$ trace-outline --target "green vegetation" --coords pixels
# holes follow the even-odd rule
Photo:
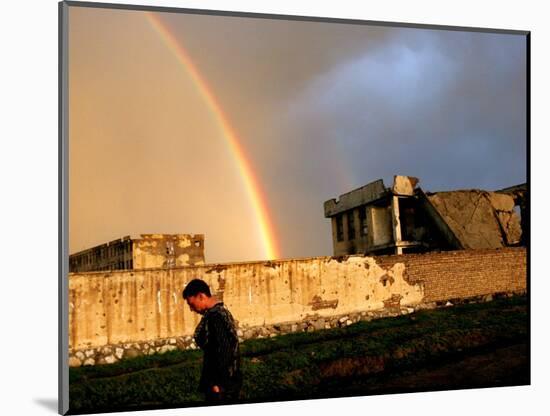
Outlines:
[[[272,338],[245,341],[241,346],[244,381],[242,395],[244,401],[280,400],[323,396],[329,385],[332,395],[338,396],[338,386],[344,386],[350,379],[359,377],[374,380],[383,375],[419,369],[428,365],[479,351],[527,342],[528,326],[527,301],[525,297],[514,297],[481,304],[462,305],[449,308],[418,312],[410,315],[357,323],[344,328],[293,334]],[[200,405],[203,398],[196,392],[200,371],[202,353],[198,351],[172,351],[165,354],[141,357],[110,365],[74,368],[70,369],[70,413],[157,407],[174,407]]]

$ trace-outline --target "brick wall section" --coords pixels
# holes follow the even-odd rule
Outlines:
[[[403,256],[380,256],[376,258],[378,264],[383,267],[389,267],[397,262],[405,263],[405,279],[410,283],[422,283],[424,290],[424,302],[432,302],[471,297],[487,294],[505,292],[520,292],[526,290],[526,248],[520,247],[518,248],[510,248],[479,250],[467,250],[420,254],[410,254]]]

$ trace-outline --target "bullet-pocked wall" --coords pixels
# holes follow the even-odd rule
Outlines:
[[[213,290],[227,305],[242,328],[297,322],[310,318],[326,318],[364,311],[374,311],[397,306],[412,306],[445,299],[464,298],[494,293],[522,291],[526,289],[526,253],[524,248],[509,248],[496,250],[462,251],[414,255],[369,257],[353,256],[340,258],[326,257],[278,261],[197,266],[168,269],[155,269],[69,274],[69,343],[72,352],[98,347],[174,338],[191,335],[200,318],[190,311],[181,297],[182,290],[186,283],[196,277],[206,280]]]

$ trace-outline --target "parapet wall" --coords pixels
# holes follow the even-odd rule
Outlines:
[[[502,293],[521,292],[526,290],[526,252],[524,248],[507,248],[495,250],[463,251],[409,255],[372,257],[352,256],[339,258],[327,257],[261,262],[210,265],[165,269],[156,269],[69,274],[69,325],[70,365],[90,364],[115,361],[123,357],[194,346],[191,335],[201,317],[191,312],[180,295],[186,283],[196,277],[204,279],[229,308],[238,322],[241,338],[326,328],[386,314],[411,312],[428,303]]]

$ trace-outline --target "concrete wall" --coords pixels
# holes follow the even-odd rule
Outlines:
[[[393,233],[391,213],[389,207],[369,206],[368,210],[371,241],[369,241],[369,248],[389,244],[393,242]]]
[[[281,261],[198,266],[181,268],[82,273],[69,275],[69,343],[71,351],[75,351],[141,341],[153,341],[191,335],[200,317],[190,312],[180,294],[186,283],[196,277],[203,278],[227,305],[243,329],[338,316],[354,313],[381,310],[390,307],[413,307],[424,303],[496,293],[525,291],[526,287],[526,254],[523,248],[508,248],[499,250],[461,251],[412,255],[369,257],[356,256],[340,259],[328,257]]]
[[[374,258],[357,256],[340,261],[329,257],[264,263],[246,263],[211,266],[74,274],[69,276],[70,348],[78,349],[143,340],[161,339],[192,333],[200,318],[191,312],[181,297],[181,292],[186,283],[197,276],[206,280],[214,291],[222,298],[242,326],[256,326],[300,321],[312,314],[326,316],[342,314],[363,310],[374,310],[383,308],[386,300],[397,294],[403,297],[402,304],[415,304],[422,300],[422,291],[419,284],[408,284],[403,278],[404,267],[399,263],[383,268],[379,267]]]

